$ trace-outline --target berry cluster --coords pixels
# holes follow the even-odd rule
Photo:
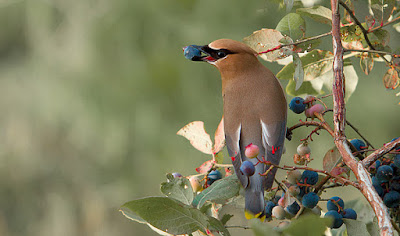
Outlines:
[[[382,198],[385,205],[392,210],[392,213],[398,209],[400,205],[400,154],[391,154],[391,156],[381,158],[374,163],[369,169],[372,179],[372,183],[378,195]],[[400,148],[398,148],[394,151],[400,151]]]
[[[335,196],[335,197],[330,198],[327,203],[327,208],[328,212],[325,213],[324,217],[327,218],[333,218],[333,221],[331,225],[331,228],[340,228],[343,223],[343,218],[351,219],[356,220],[357,218],[357,213],[351,208],[344,209],[344,201],[339,197]]]
[[[319,196],[313,192],[314,188],[318,181],[318,176],[317,172],[306,170],[302,173],[298,170],[293,170],[288,172],[286,180],[284,183],[286,187],[286,191],[282,195],[280,198],[275,199],[271,201],[266,202],[266,214],[268,218],[272,216],[280,220],[286,218],[291,218],[297,214],[302,207],[309,209],[316,214],[320,215],[320,209],[317,205],[320,200]]]

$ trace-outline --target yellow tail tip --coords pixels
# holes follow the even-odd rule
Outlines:
[[[245,211],[245,218],[248,220],[256,218],[259,218],[261,222],[265,221],[266,217],[266,215],[262,215],[263,212],[262,212],[255,214],[252,213],[246,210]]]

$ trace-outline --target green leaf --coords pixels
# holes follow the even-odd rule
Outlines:
[[[322,23],[331,25],[332,23],[332,11],[329,9],[325,7],[321,6],[313,6],[315,7],[307,8],[299,8],[296,10],[296,14],[297,13],[304,16],[310,17],[316,21]]]
[[[225,224],[235,215],[228,214],[224,214],[220,221],[221,221],[223,225],[227,225]]]
[[[387,21],[392,14],[393,10],[395,6],[395,0],[371,0],[369,6],[370,10],[372,10],[374,17],[378,22],[380,24],[381,24]]]
[[[361,28],[357,25],[351,25],[349,26],[345,26],[340,28],[342,39],[342,43],[344,48],[349,49],[363,49],[367,47],[367,45],[362,32]]]
[[[373,236],[378,236],[380,235],[379,228],[376,216],[375,216],[372,222],[367,223],[367,229],[370,235]]]
[[[350,219],[346,219],[344,218],[343,220],[345,225],[346,225],[347,230],[347,234],[353,236],[365,236],[369,235],[366,224],[363,222],[355,220]]]
[[[345,208],[351,208],[357,212],[357,217],[358,219],[363,221],[364,222],[372,222],[375,216],[375,215],[371,207],[367,201],[363,198],[358,198],[360,199],[356,199],[348,201],[345,202]]]
[[[163,182],[161,185],[161,192],[167,196],[168,197],[172,198],[181,202],[189,206],[192,202],[194,197],[193,190],[191,186],[190,181],[186,178],[183,177],[179,178],[175,178],[170,174],[167,175],[168,180],[167,182]]]
[[[323,159],[323,170],[328,171],[326,172],[331,172],[333,168],[334,168],[342,161],[342,157],[336,146],[334,146],[334,147],[328,150],[325,155]]]
[[[222,222],[215,218],[210,216],[208,216],[208,221],[210,225],[209,229],[212,231],[216,231],[220,233],[221,235],[226,236],[230,236],[230,234],[228,230],[227,230]]]
[[[251,35],[243,39],[242,41],[258,53],[273,49],[281,45],[281,40],[283,39],[288,42],[294,42],[288,37],[282,35],[279,31],[272,29],[263,29],[256,31]],[[268,61],[273,61],[284,58],[291,55],[290,51],[293,47],[292,46],[287,48],[282,48],[268,52],[260,55],[261,58]]]
[[[196,207],[201,208],[206,201],[223,200],[225,200],[231,198],[235,196],[239,193],[240,187],[240,185],[236,176],[237,175],[232,175],[225,178],[216,181],[209,187],[204,190],[199,194],[197,195],[193,201],[192,205]]]
[[[388,51],[388,46],[390,39],[390,34],[387,30],[381,29],[374,31],[373,33],[368,35],[370,41],[376,50]],[[365,44],[366,46],[366,43]]]
[[[302,216],[298,219],[294,220],[292,220],[291,224],[285,229],[282,231],[283,235],[324,235],[324,231],[325,231],[328,225],[330,225],[331,221],[330,219],[325,218],[321,218],[318,216],[312,214],[309,214]]]
[[[358,76],[356,72],[349,59],[345,59],[347,60],[344,60],[344,69],[343,69],[345,81],[345,89],[346,91],[345,96],[345,100],[347,101],[356,89],[358,82]],[[332,92],[333,77],[333,73],[325,73],[325,74],[319,77],[323,82],[325,88],[326,88],[328,92]]]
[[[294,46],[294,51],[298,53],[307,51],[309,52],[315,49],[316,49],[316,47],[320,45],[321,41],[321,39],[314,39],[309,41],[308,41]]]
[[[305,75],[304,81],[310,81],[331,70],[332,66],[333,54],[328,51],[318,50],[314,50],[299,58],[301,59],[304,71],[304,77]],[[277,78],[282,79],[292,79],[294,75],[295,69],[293,63],[289,63],[277,74]]]
[[[371,72],[374,64],[374,60],[372,54],[368,53],[364,54],[362,54],[360,60],[360,66],[363,72],[367,75]]]
[[[253,219],[251,220],[250,221],[250,225],[253,232],[255,236],[279,236],[279,233],[272,229],[268,224],[264,223],[257,219]]]
[[[296,83],[295,90],[297,91],[300,87],[302,84],[304,80],[304,72],[302,63],[298,54],[297,53],[293,53],[293,64],[295,68],[294,76],[293,78]]]
[[[295,89],[296,85],[296,83],[293,79],[291,80],[290,80],[286,87],[286,93],[292,96],[311,95],[319,95],[320,93],[315,89],[311,83],[312,82],[307,81],[303,82],[301,87],[297,90]]]
[[[164,232],[175,235],[184,234],[189,234],[199,230],[205,233],[209,226],[209,218],[197,209],[190,207],[170,198],[162,197],[149,197],[147,198],[139,199],[128,202],[123,205],[120,210],[127,218],[142,223],[148,224]]]
[[[304,19],[298,14],[294,13],[289,13],[281,19],[276,28],[276,30],[280,31],[283,35],[287,35],[288,36],[294,41],[298,40],[303,38],[305,34],[306,26]]]

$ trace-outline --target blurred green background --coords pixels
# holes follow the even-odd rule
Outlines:
[[[0,236],[41,235],[157,235],[146,226],[131,222],[118,212],[119,205],[130,200],[151,195],[160,195],[159,184],[165,180],[165,173],[175,171],[187,175],[194,174],[194,169],[209,157],[192,148],[185,139],[174,134],[185,124],[195,120],[205,121],[207,130],[212,134],[222,116],[222,104],[219,74],[216,69],[204,63],[193,63],[183,58],[182,47],[191,44],[206,44],[218,38],[230,38],[238,40],[261,28],[274,28],[285,12],[278,3],[262,0],[253,1],[231,0],[150,0],[146,1],[118,0],[2,0],[0,4]],[[400,135],[399,117],[400,107],[393,91],[386,91],[381,81],[386,66],[376,62],[372,75],[360,77],[358,89],[348,103],[348,118],[377,146]],[[315,165],[319,167],[324,152],[333,145],[329,137],[323,132],[317,142],[311,144]],[[285,162],[290,163],[299,139],[307,135],[308,131],[304,128],[295,133],[293,141],[286,144]],[[329,27],[307,21],[308,36],[329,31]],[[302,116],[289,113],[289,125],[298,121]],[[276,73],[282,66],[272,63],[264,63]],[[392,30],[392,46],[399,39],[398,34]],[[331,44],[328,38],[323,45],[329,49]],[[357,60],[354,60],[357,72],[361,72]],[[348,131],[348,137],[355,137],[354,132]]]

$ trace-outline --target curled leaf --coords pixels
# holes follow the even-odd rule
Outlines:
[[[367,53],[363,54],[362,53],[360,60],[360,66],[364,73],[367,75],[371,72],[374,64],[373,56],[371,54]]]
[[[201,174],[206,174],[210,169],[211,171],[211,169],[213,165],[213,160],[209,160],[205,162],[200,166],[196,168],[196,171]]]
[[[393,67],[390,67],[383,77],[383,81],[384,85],[387,89],[395,89],[399,84],[399,78],[397,70]]]
[[[201,121],[195,121],[188,124],[182,128],[176,133],[184,137],[190,141],[191,145],[200,151],[207,154],[213,154],[212,147],[212,143],[211,139],[209,135],[205,130],[204,127],[204,123]]]

